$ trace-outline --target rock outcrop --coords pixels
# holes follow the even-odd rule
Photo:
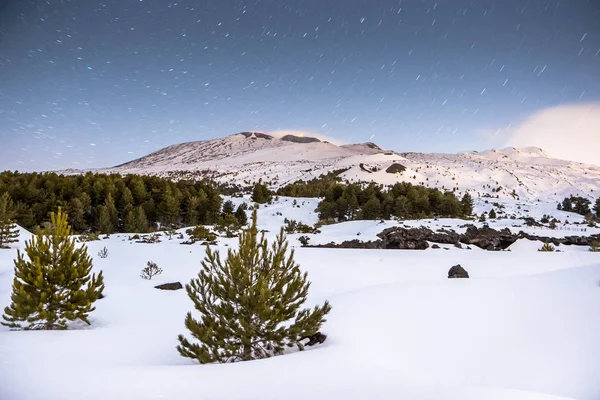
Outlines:
[[[308,247],[343,248],[370,249],[399,249],[422,250],[429,248],[429,242],[452,245],[458,248],[463,248],[461,244],[472,245],[488,251],[500,251],[505,250],[518,240],[523,238],[550,243],[556,246],[561,245],[568,245],[589,246],[594,242],[600,242],[600,235],[582,236],[570,236],[562,238],[553,238],[531,235],[522,231],[517,234],[513,233],[507,228],[496,230],[486,225],[480,228],[469,223],[464,234],[459,234],[451,230],[443,230],[433,231],[427,227],[411,228],[399,227],[387,228],[377,235],[379,239],[374,241],[362,241],[355,239],[337,244],[333,242],[325,245],[307,246]]]

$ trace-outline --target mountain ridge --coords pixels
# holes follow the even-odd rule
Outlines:
[[[246,186],[262,180],[274,188],[299,180],[309,180],[330,172],[343,170],[340,176],[343,180],[374,182],[386,185],[403,182],[455,191],[461,193],[468,191],[476,197],[487,198],[557,201],[571,194],[592,198],[600,197],[600,167],[571,161],[556,159],[540,148],[535,147],[494,149],[456,153],[440,153],[400,152],[385,150],[373,143],[337,145],[315,137],[295,135],[278,137],[262,132],[242,132],[221,138],[175,144],[114,167],[95,169],[94,172],[153,175],[175,179],[196,179],[209,178],[221,183]],[[63,173],[80,173],[86,171],[68,170]]]

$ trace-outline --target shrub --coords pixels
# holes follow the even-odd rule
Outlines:
[[[590,245],[589,251],[594,252],[600,252],[600,242],[596,241],[593,241]]]
[[[87,242],[100,240],[100,236],[99,233],[95,232],[91,232],[91,233],[84,234],[79,237],[78,241],[81,242]]]
[[[310,239],[309,237],[305,236],[300,236],[298,239],[300,242],[302,246],[307,246]]]
[[[140,276],[144,279],[151,280],[153,276],[160,275],[163,271],[157,264],[151,261],[149,261],[146,267],[141,270]]]
[[[102,247],[104,248],[102,249],[98,252],[98,256],[103,259],[108,257],[108,249],[106,247]]]
[[[193,228],[186,230],[186,232],[190,238],[191,242],[202,241],[207,241],[211,242],[216,240],[217,238],[216,234],[212,233],[210,230],[203,226],[200,225]]]
[[[555,247],[551,244],[550,243],[546,243],[537,251],[544,252],[553,252],[555,251]]]
[[[301,222],[299,222],[295,220],[288,220],[286,217],[284,220],[285,225],[284,229],[285,233],[289,234],[300,233],[314,233],[315,229],[315,228],[312,227]]]

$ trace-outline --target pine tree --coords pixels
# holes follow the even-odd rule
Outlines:
[[[18,241],[19,231],[14,221],[16,214],[16,209],[8,192],[4,192],[0,198],[0,248],[5,248],[8,244],[13,243]]]
[[[188,226],[194,226],[198,224],[199,218],[199,214],[198,210],[200,203],[200,198],[197,196],[191,196],[187,202],[186,208],[185,221]]]
[[[104,202],[104,206],[106,207],[110,221],[111,231],[105,233],[112,233],[117,228],[118,224],[118,214],[114,199],[111,193],[109,193],[106,198]]]
[[[600,198],[598,198],[595,203],[593,208],[594,214],[595,212],[596,217],[600,219]]]
[[[260,181],[254,185],[252,196],[252,200],[253,202],[262,204],[271,201],[272,195],[267,186]]]
[[[273,245],[269,246],[263,234],[258,238],[256,210],[253,212],[251,228],[241,234],[239,238],[239,250],[229,250],[225,262],[208,247],[201,271],[186,287],[188,295],[202,316],[200,320],[193,319],[191,312],[186,315],[185,324],[193,337],[201,343],[191,343],[182,334],[178,337],[180,344],[177,348],[182,356],[195,359],[201,363],[244,361],[282,354],[285,348],[295,346],[303,350],[302,338],[316,334],[331,308],[328,302],[313,309],[300,309],[306,298],[310,284],[307,280],[307,274],[301,272],[294,260],[294,252],[287,253],[288,244],[282,229]]]
[[[180,213],[180,203],[171,190],[167,190],[162,196],[162,200],[159,205],[158,209],[160,214],[160,220],[164,226],[170,227],[176,224]]]
[[[86,213],[83,202],[77,197],[75,197],[70,200],[69,205],[69,222],[72,227],[74,231],[81,232],[85,230],[86,226],[86,221],[85,217]]]
[[[30,330],[44,329],[53,330],[67,328],[67,322],[80,320],[90,325],[88,314],[96,308],[92,305],[100,296],[104,288],[102,272],[97,275],[91,274],[92,260],[88,255],[86,246],[77,247],[74,239],[69,237],[71,229],[67,221],[67,215],[59,208],[57,213],[51,213],[51,223],[44,229],[39,231],[26,244],[25,251],[28,261],[19,250],[15,265],[15,277],[13,281],[11,303],[4,311],[2,324],[11,328]]]
[[[467,217],[472,215],[473,213],[473,200],[471,196],[467,191],[463,196],[461,200],[461,207],[463,216]]]
[[[372,195],[367,202],[363,205],[362,212],[362,219],[368,220],[380,218],[381,214],[381,204],[378,198],[374,195]]]
[[[246,203],[241,203],[237,208],[235,212],[235,216],[238,222],[238,223],[241,227],[245,226],[248,222],[248,218],[246,213],[247,207]]]
[[[113,226],[111,221],[110,214],[108,209],[105,205],[101,205],[96,208],[96,222],[95,226],[96,230],[103,234],[108,234],[113,232]]]
[[[497,215],[494,209],[491,209],[489,213],[489,218],[492,219],[496,219],[497,217]]]
[[[124,220],[123,227],[124,232],[131,233],[136,233],[137,229],[136,212],[133,210],[129,210],[126,215]],[[144,232],[140,232],[138,233],[142,233]]]
[[[227,201],[223,203],[222,216],[229,214],[233,215],[234,213],[234,205],[232,201],[230,200]]]
[[[145,233],[149,231],[148,220],[145,213],[144,208],[140,206],[138,206],[135,210],[135,232],[138,233]]]

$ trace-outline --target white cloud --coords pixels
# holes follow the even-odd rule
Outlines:
[[[525,147],[532,146],[539,147],[558,158],[600,165],[600,103],[594,104],[585,104],[562,106],[555,107],[543,110],[533,115],[514,128],[506,146],[519,147]]]

